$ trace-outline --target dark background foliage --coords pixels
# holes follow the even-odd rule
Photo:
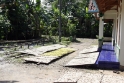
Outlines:
[[[59,7],[58,0],[46,0],[44,4],[45,4],[45,6],[41,5],[41,1],[40,0],[36,0],[36,3],[35,3],[30,0],[1,0],[0,3],[1,8],[0,9],[0,39],[12,40],[29,39],[38,38],[42,36],[40,35],[58,36],[59,34],[58,30],[59,24]],[[99,24],[99,20],[96,20],[92,13],[87,13],[86,10],[85,10],[88,4],[88,0],[62,0],[61,3],[62,8],[61,13],[61,20],[62,18],[61,24],[62,28],[61,33],[62,31],[62,36],[66,37],[70,37],[70,36],[74,37],[89,38],[96,38],[96,35],[98,35]],[[104,36],[108,36],[111,37],[112,33],[112,22],[108,22],[110,23],[105,24],[104,29]],[[49,5],[50,7],[47,6]]]

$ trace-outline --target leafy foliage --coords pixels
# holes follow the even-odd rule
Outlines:
[[[45,5],[41,4],[41,0],[36,0],[36,3],[32,1],[35,1],[33,0],[1,0],[0,3],[0,39],[29,39],[41,37],[41,35],[58,36],[59,34],[59,7],[60,5],[58,3],[59,0],[45,0]],[[93,14],[85,12],[87,11],[85,10],[88,4],[88,0],[62,0],[61,3],[61,23],[62,29],[61,27],[62,36],[69,37],[73,37],[73,38],[77,36],[78,37],[88,37],[95,38],[98,33],[98,31],[99,21],[94,18]],[[105,31],[105,36],[111,36],[111,33],[112,29],[108,27],[112,27],[112,24],[107,24],[109,25],[105,25],[104,33]]]
[[[3,0],[0,4],[3,5],[1,9],[2,9],[3,13],[2,15],[3,15],[8,18],[6,19],[9,20],[11,26],[9,26],[11,29],[7,35],[8,35],[8,39],[24,39],[35,38],[39,36],[40,36],[40,23],[41,19],[39,15],[41,13],[40,0],[37,0],[35,5],[33,2],[25,0],[12,0],[6,1],[8,0]]]

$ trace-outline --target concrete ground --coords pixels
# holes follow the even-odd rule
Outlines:
[[[36,65],[38,64],[32,63],[15,63],[8,60],[3,60],[4,56],[3,55],[0,59],[0,83],[52,83],[57,80],[67,72],[79,72],[83,73],[78,81],[78,83],[124,83],[124,72],[122,71],[117,72],[114,73],[113,70],[103,70],[91,68],[83,67],[79,68],[75,67],[74,68],[70,67],[64,67],[64,65],[78,55],[80,51],[81,51],[86,48],[91,46],[92,45],[96,45],[97,43],[97,39],[84,39],[78,38],[79,42],[70,44],[69,47],[74,47],[72,48],[79,49],[77,51],[66,56],[48,65],[42,64]],[[83,79],[85,80],[82,80]]]

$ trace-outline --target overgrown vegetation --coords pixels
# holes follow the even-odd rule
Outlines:
[[[35,0],[1,0],[0,3],[0,39],[12,40],[29,39],[38,38],[42,36],[43,35],[49,35],[49,38],[54,38],[51,36],[58,36],[59,34],[59,7],[58,0],[45,0],[44,2],[45,6],[41,4],[41,2],[40,0],[36,0],[36,2],[32,2]],[[95,17],[90,13],[86,13],[86,10],[85,10],[88,4],[88,0],[62,0],[61,3],[61,20],[62,18],[61,25],[61,32],[63,37],[73,38],[71,39],[74,40],[75,40],[76,37],[82,37],[95,38],[98,33],[98,31],[99,21],[95,19]],[[111,26],[113,26],[109,24],[104,26],[107,28],[104,28],[105,34],[105,36],[111,36]]]
[[[64,55],[75,51],[75,49],[69,48],[60,48],[60,49],[53,51],[42,54],[45,56],[63,56]]]

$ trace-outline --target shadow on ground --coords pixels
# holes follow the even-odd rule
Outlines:
[[[0,81],[0,83],[17,83],[19,81]]]
[[[73,41],[73,42],[77,43],[81,43],[81,41],[77,40]]]
[[[91,64],[87,64],[89,65],[80,65],[68,66],[64,66],[67,67],[73,68],[86,69],[96,69],[97,70],[98,69],[97,65]]]
[[[93,64],[90,64],[86,65],[80,65],[68,66],[64,66],[66,67],[73,68],[82,69],[86,69],[99,70],[99,69],[102,70],[100,69],[105,70],[115,70],[119,71],[119,69],[112,68],[108,68],[104,67],[106,68],[102,67],[103,68],[99,67],[97,66],[99,65]]]
[[[82,54],[87,54],[99,52],[100,51],[95,51],[91,52],[81,53]]]

